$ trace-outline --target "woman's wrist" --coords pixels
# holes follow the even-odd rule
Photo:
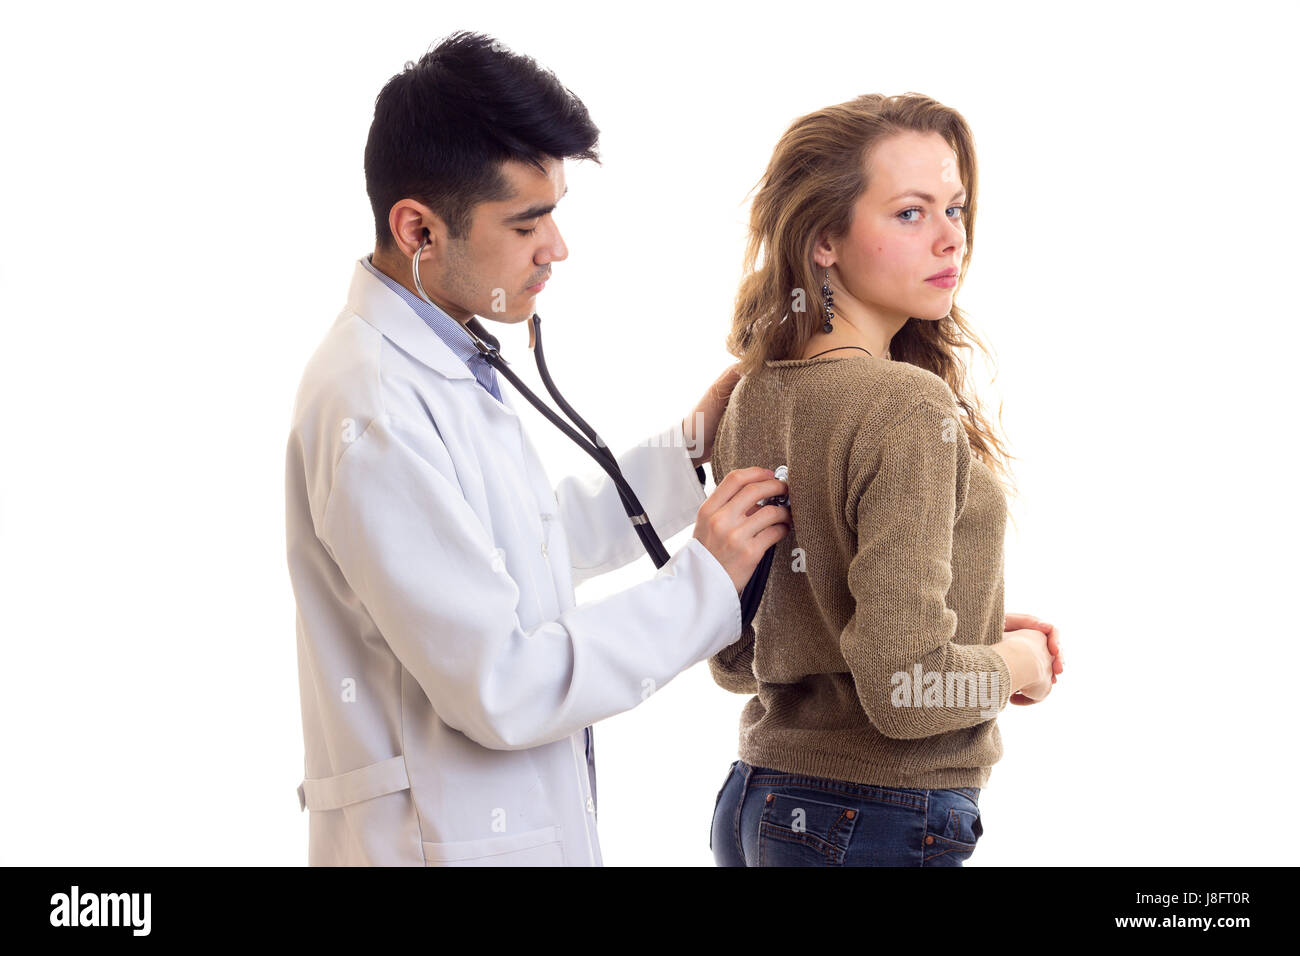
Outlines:
[[[1013,694],[1019,691],[1025,684],[1026,665],[1023,646],[1019,640],[1004,637],[1004,639],[989,646],[1002,657],[1006,664],[1010,675],[1011,683],[1010,693]]]

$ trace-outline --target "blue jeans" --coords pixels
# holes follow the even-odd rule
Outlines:
[[[719,866],[959,866],[972,855],[982,831],[978,804],[979,788],[917,789],[876,786],[788,773],[734,761],[716,799],[709,845]]]

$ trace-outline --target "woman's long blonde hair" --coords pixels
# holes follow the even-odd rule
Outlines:
[[[940,133],[957,155],[960,178],[967,195],[963,212],[966,241],[960,273],[964,278],[972,255],[977,197],[977,165],[971,131],[961,114],[922,94],[909,93],[898,96],[870,94],[807,114],[795,120],[779,141],[752,202],[747,248],[727,348],[739,361],[741,375],[757,373],[766,361],[798,357],[824,323],[820,308],[808,308],[807,299],[820,304],[821,279],[812,254],[819,236],[842,237],[850,229],[855,202],[868,189],[866,166],[876,146],[888,137],[907,131]],[[972,451],[1006,484],[1010,477],[1006,462],[1011,456],[983,415],[978,398],[966,392],[966,364],[955,354],[958,348],[970,350],[972,342],[990,356],[955,302],[950,315],[938,321],[910,318],[889,343],[890,358],[926,369],[946,380],[963,414],[963,423]]]

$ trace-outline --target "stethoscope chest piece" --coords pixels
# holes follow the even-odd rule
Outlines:
[[[785,506],[789,505],[788,494],[767,498],[762,498],[755,503],[760,506],[764,506],[768,504],[777,504]],[[783,482],[788,482],[788,467],[784,464],[778,466],[774,471],[774,478]]]

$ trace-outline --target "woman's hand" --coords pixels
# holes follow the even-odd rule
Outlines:
[[[1004,632],[1026,628],[1038,630],[1046,635],[1048,650],[1053,656],[1051,684],[1056,683],[1058,675],[1063,672],[1063,657],[1059,637],[1059,631],[1052,625],[1028,614],[1010,613],[1005,615]],[[1009,702],[1018,705],[1027,705],[1036,703],[1043,698],[1033,699],[1017,693],[1009,697]]]

